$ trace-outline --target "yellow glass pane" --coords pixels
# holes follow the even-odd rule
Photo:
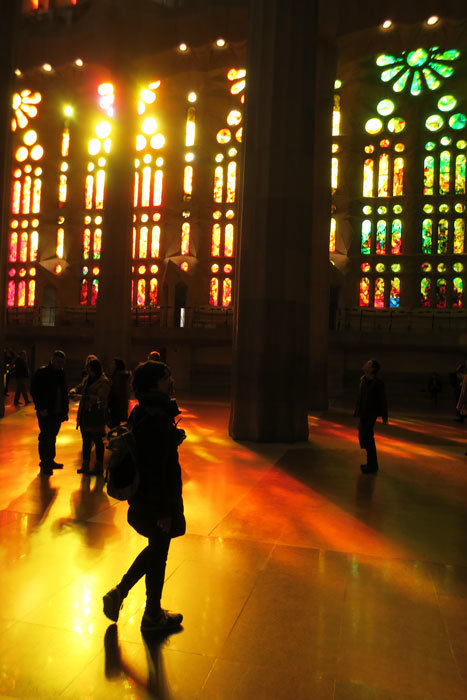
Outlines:
[[[62,157],[68,157],[69,153],[70,137],[69,129],[65,128],[62,134],[61,153]]]
[[[33,262],[37,260],[38,254],[38,250],[39,236],[37,231],[35,230],[36,231],[32,231],[30,239],[30,254],[29,258],[31,262]]]
[[[162,202],[163,180],[163,170],[157,170],[154,175],[154,185],[153,202],[153,206],[160,206]]]
[[[145,226],[140,229],[139,244],[139,258],[147,258],[148,250],[148,235],[149,229]]]
[[[193,146],[195,143],[195,107],[190,107],[187,112],[186,132],[185,143],[186,146],[189,147]]]
[[[56,253],[57,257],[62,258],[64,257],[64,228],[60,227],[57,231]]]
[[[224,170],[222,166],[218,166],[215,170],[214,183],[214,201],[217,203],[221,203],[223,198],[223,184]]]
[[[105,188],[105,170],[98,170],[96,177],[96,204],[95,202],[96,209],[102,209],[104,204]]]
[[[236,188],[236,172],[237,166],[235,161],[231,161],[228,165],[227,174],[227,193],[226,202],[231,203],[235,202]]]
[[[225,226],[224,255],[227,257],[232,257],[234,250],[234,225],[230,223]]]
[[[214,257],[220,257],[221,228],[220,225],[216,223],[213,225],[212,232],[211,255]]]
[[[31,194],[32,180],[30,176],[25,176],[23,184],[22,201],[22,205],[21,210],[23,214],[29,214],[31,205]]]
[[[185,197],[191,197],[192,193],[193,179],[193,166],[186,166],[184,170],[184,193]]]
[[[232,302],[232,280],[229,278],[225,278],[223,281],[223,285],[222,306],[225,307],[230,306]]]
[[[189,255],[190,237],[190,225],[187,221],[182,225],[181,246],[181,255]]]
[[[160,239],[161,231],[160,227],[156,225],[157,226],[153,226],[152,231],[151,254],[151,258],[160,258]]]
[[[216,306],[218,305],[219,289],[219,280],[216,278],[211,278],[210,285],[210,302],[209,300],[210,305]]]
[[[143,169],[142,178],[141,207],[148,207],[150,203],[150,191],[152,171],[151,167],[149,165]]]
[[[59,180],[59,202],[64,203],[66,202],[67,198],[67,177],[65,174],[61,174]]]
[[[88,211],[93,208],[93,199],[94,179],[94,175],[87,175],[86,179],[85,190],[85,207]]]

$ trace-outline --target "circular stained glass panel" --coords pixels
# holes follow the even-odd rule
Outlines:
[[[407,64],[413,67],[418,66],[418,67],[423,66],[426,62],[428,58],[428,53],[424,48],[420,48],[410,52],[407,56]]]
[[[449,126],[453,129],[460,130],[466,127],[467,121],[467,116],[462,113],[454,113],[449,119]]]
[[[361,270],[364,272],[369,272],[370,270],[370,264],[368,263],[362,263],[361,266]]]
[[[377,106],[377,111],[380,115],[384,116],[388,116],[393,113],[394,109],[395,109],[395,105],[393,101],[388,99],[384,99],[379,102]]]
[[[398,263],[391,265],[391,271],[397,273],[401,271],[401,265]]]
[[[452,140],[450,136],[443,136],[440,141],[441,145],[446,146],[451,144]]]
[[[372,118],[366,122],[365,127],[366,132],[370,134],[375,134],[380,133],[383,127],[383,124],[381,120],[377,118]]]
[[[385,270],[385,264],[381,263],[377,263],[376,266],[376,271],[379,272],[384,272]]]
[[[446,272],[447,268],[446,264],[444,263],[439,263],[437,266],[437,271],[442,273]]]
[[[434,210],[434,209],[433,205],[429,204],[425,204],[423,208],[424,212],[428,213],[432,213]]]
[[[445,213],[449,212],[449,205],[447,204],[441,204],[439,207],[439,211],[443,213]]]
[[[398,144],[395,144],[394,148],[396,152],[403,152],[405,149],[405,145],[401,143],[396,143]]]
[[[440,110],[444,112],[450,111],[456,107],[457,101],[454,96],[450,95],[445,95],[439,99],[437,105]]]
[[[428,130],[433,131],[437,131],[444,126],[444,118],[440,115],[430,115],[426,120],[425,125]]]
[[[459,262],[457,262],[453,264],[453,270],[456,272],[462,272],[464,268],[463,264]]]
[[[383,215],[387,213],[387,207],[383,206],[380,207],[379,206],[377,210],[378,214]]]
[[[429,151],[434,150],[436,146],[437,145],[433,142],[427,142],[425,145],[425,149]]]
[[[393,210],[394,213],[399,214],[401,213],[403,209],[401,205],[394,205]]]
[[[463,150],[467,147],[467,141],[463,140],[458,140],[460,141],[457,141],[456,145],[458,149]]]
[[[366,215],[368,215],[372,213],[372,207],[367,205],[363,207],[363,213]]]
[[[397,117],[395,117],[390,119],[388,123],[388,130],[394,133],[399,133],[403,131],[405,129],[406,123],[404,119]]]
[[[465,211],[465,205],[462,203],[459,202],[455,204],[455,211],[459,213],[461,213]]]
[[[424,272],[430,272],[432,269],[432,267],[430,263],[426,262],[421,264],[421,270]]]
[[[374,151],[375,150],[373,145],[369,145],[365,147],[365,152],[368,153],[373,153]]]
[[[390,146],[390,142],[388,139],[384,139],[380,141],[380,147],[383,148],[387,148]]]

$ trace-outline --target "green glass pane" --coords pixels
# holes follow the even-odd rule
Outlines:
[[[456,106],[457,102],[454,96],[450,95],[445,95],[439,99],[437,104],[440,111],[451,111]]]
[[[421,270],[424,272],[430,272],[432,269],[432,267],[430,263],[429,263],[426,262],[421,265]]]
[[[428,87],[431,90],[435,90],[440,87],[441,83],[429,68],[423,68],[423,74]]]
[[[429,61],[429,68],[436,72],[437,74],[443,76],[441,77],[447,78],[452,76],[454,72],[454,67],[444,65],[433,61]]]
[[[391,271],[397,273],[401,271],[401,265],[397,263],[398,264],[392,264],[391,267]]]
[[[404,65],[398,65],[394,67],[393,67],[382,72],[381,76],[381,80],[384,82],[388,82],[394,78],[404,69]]]
[[[397,214],[399,214],[401,213],[403,209],[401,205],[395,205],[393,208],[393,212]]]
[[[395,108],[395,105],[393,101],[388,99],[385,99],[380,101],[377,106],[377,110],[380,115],[385,116],[391,115]]]
[[[454,113],[449,119],[449,126],[456,130],[460,130],[466,127],[467,121],[467,116],[462,113]]]
[[[463,150],[467,147],[467,141],[463,140],[458,140],[460,141],[457,141],[456,145],[458,149]]]
[[[387,207],[383,206],[379,207],[378,207],[377,211],[379,215],[382,215],[387,213]]]
[[[445,219],[440,219],[438,223],[438,241],[437,250],[438,254],[446,254],[448,251],[448,221]]]
[[[434,206],[430,204],[425,204],[423,208],[423,211],[426,213],[432,213],[434,210]]]
[[[401,62],[401,58],[395,57],[391,55],[386,55],[384,54],[379,56],[376,60],[376,64],[379,66],[383,66],[390,65]]]
[[[383,124],[381,120],[377,118],[373,118],[369,120],[368,120],[365,125],[365,129],[368,133],[372,134],[376,134],[380,132],[383,128]]]
[[[385,265],[382,263],[377,263],[376,266],[376,271],[379,272],[384,272],[385,270]]]
[[[449,212],[449,205],[447,204],[441,204],[439,207],[439,211],[442,213],[446,213]]]
[[[453,264],[453,270],[456,272],[462,272],[464,268],[463,264],[459,262],[457,262]]]
[[[459,213],[461,213],[465,211],[465,205],[462,203],[456,203],[455,206],[455,211]]]
[[[431,283],[430,279],[425,277],[421,281],[421,288],[420,286],[421,295],[420,304],[424,307],[429,307],[430,305]]]
[[[432,115],[427,118],[425,124],[426,128],[432,131],[437,131],[444,126],[444,118],[440,115]]]
[[[368,215],[372,213],[372,207],[367,205],[363,207],[363,213],[366,215]]]
[[[399,133],[405,129],[406,123],[403,119],[398,117],[394,117],[389,120],[388,125],[388,130],[394,133]]]
[[[440,155],[440,161],[439,184],[439,194],[448,194],[450,190],[450,173],[451,155],[450,151],[442,151]],[[440,205],[444,207],[447,207],[447,205]]]
[[[447,283],[445,278],[439,278],[436,283],[436,306],[439,308],[446,308],[446,289]]]
[[[425,149],[429,151],[433,150],[436,146],[437,145],[433,142],[427,142],[425,146]]]
[[[444,146],[450,145],[452,141],[451,137],[447,136],[445,136],[441,138],[440,143]]]
[[[466,186],[466,156],[463,154],[457,154],[455,162],[455,194],[465,194]]]
[[[414,72],[414,73],[411,86],[410,91],[412,95],[416,96],[420,94],[422,90],[421,75],[419,71],[418,70]]]
[[[428,57],[428,52],[422,48],[410,52],[407,56],[407,64],[413,67],[418,66],[422,66],[427,61]]]
[[[460,52],[457,50],[451,49],[453,50],[448,50],[441,53],[436,53],[434,56],[435,59],[438,59],[451,61],[456,59],[460,56]]]
[[[434,195],[434,156],[427,156],[424,160],[424,189],[423,193],[426,195]]]
[[[408,69],[403,73],[393,85],[393,90],[398,93],[403,91],[405,87],[411,71]]]
[[[445,272],[447,271],[447,267],[445,263],[441,263],[437,265],[437,271],[440,272]]]
[[[422,252],[425,254],[431,254],[432,242],[432,219],[424,219],[422,223]]]
[[[370,254],[371,250],[371,239],[372,225],[370,220],[364,220],[362,223],[361,251],[362,254]]]
[[[402,227],[402,223],[400,219],[395,219],[392,223],[391,248],[391,253],[394,255],[399,255],[401,251]]]

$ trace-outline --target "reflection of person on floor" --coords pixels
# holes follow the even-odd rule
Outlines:
[[[178,456],[178,446],[181,442],[180,433],[175,424],[175,418],[180,412],[175,401],[170,398],[173,391],[173,381],[168,367],[165,363],[149,361],[138,366],[134,371],[133,386],[138,403],[131,413],[128,423],[132,426],[138,449],[140,476],[140,483],[134,496],[129,500],[128,523],[140,534],[148,538],[148,545],[138,556],[119,584],[104,596],[104,612],[109,619],[117,621],[123,600],[141,577],[145,574],[147,602],[141,625],[142,632],[167,630],[179,627],[183,618],[181,614],[174,614],[161,609],[161,600],[167,557],[171,539],[184,534],[186,529],[183,505],[181,472]]]
[[[68,420],[68,393],[64,369],[66,356],[63,351],[55,350],[49,364],[38,369],[33,375],[31,385],[31,392],[35,405],[40,432],[39,437],[39,445],[40,467],[41,474],[49,476],[53,473],[53,469],[62,469],[63,464],[55,462],[56,448],[56,437],[61,427],[61,423]]]
[[[378,467],[377,455],[374,437],[374,426],[379,415],[385,425],[388,421],[388,413],[385,384],[377,375],[381,366],[376,360],[370,359],[363,366],[364,374],[361,378],[357,403],[354,415],[359,417],[359,439],[360,447],[366,450],[367,456],[367,463],[361,466],[361,471],[365,474],[378,472]]]

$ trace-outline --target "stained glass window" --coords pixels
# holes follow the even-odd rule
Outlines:
[[[454,233],[453,252],[456,254],[464,254],[465,225],[464,218],[456,218],[454,222]]]
[[[438,278],[436,282],[436,304],[437,308],[446,308],[447,304],[446,291],[447,293],[447,282],[445,278]]]
[[[463,304],[463,279],[459,277],[455,277],[453,280],[453,301],[452,306],[456,308],[462,308]]]
[[[368,277],[362,277],[360,283],[360,291],[359,302],[360,306],[365,307],[369,307],[369,299],[370,283]]]
[[[389,194],[389,157],[387,153],[384,153],[379,156],[378,184],[378,197],[387,197]]]
[[[432,250],[433,236],[433,224],[432,219],[424,219],[422,223],[422,252],[425,254],[431,254]]]
[[[336,219],[333,217],[331,217],[330,228],[329,252],[335,252],[336,250]]]
[[[393,255],[397,255],[401,253],[402,228],[402,223],[401,219],[394,219],[392,223],[391,248],[391,252]]]
[[[387,225],[385,220],[377,220],[376,239],[376,254],[386,254],[386,231]]]
[[[385,290],[385,283],[384,278],[376,278],[375,282],[375,286],[374,303],[375,308],[384,308],[385,304],[384,294]]]
[[[210,305],[217,306],[219,301],[219,282],[218,278],[211,278],[210,285]]]
[[[361,254],[371,254],[372,236],[372,225],[371,220],[365,219],[362,223]]]
[[[462,154],[456,156],[455,167],[455,194],[465,194],[466,188],[465,189],[466,173],[466,156]]]
[[[448,194],[450,189],[450,175],[451,153],[448,151],[442,151],[440,155],[439,188],[439,194]]]
[[[449,225],[448,220],[444,219],[440,219],[438,223],[438,243],[437,250],[438,254],[448,253],[448,237]]]
[[[398,308],[400,304],[400,288],[401,290],[400,278],[395,277],[391,279],[390,295],[389,302],[390,308]]]

